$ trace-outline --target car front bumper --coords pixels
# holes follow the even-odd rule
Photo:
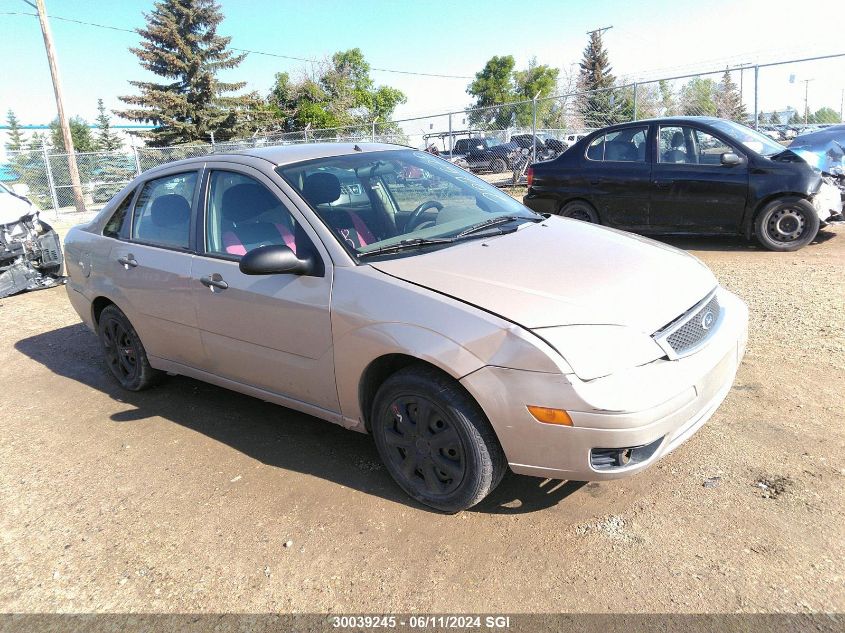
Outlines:
[[[576,376],[534,372],[487,366],[464,377],[461,382],[482,406],[496,432],[512,470],[517,473],[551,478],[584,481],[619,478],[643,470],[690,438],[712,415],[730,391],[746,346],[748,313],[745,303],[724,289],[718,289],[722,312],[708,343],[695,353],[677,360],[661,360],[592,381],[581,381]],[[572,418],[573,426],[543,424],[535,420],[527,410],[527,405],[566,409]],[[615,449],[630,449],[627,462],[608,466],[601,463]]]

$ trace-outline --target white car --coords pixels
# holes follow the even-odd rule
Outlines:
[[[0,298],[20,292],[54,285],[61,279],[62,269],[62,256],[61,245],[58,235],[49,225],[39,219],[39,211],[27,198],[16,193],[0,182]]]

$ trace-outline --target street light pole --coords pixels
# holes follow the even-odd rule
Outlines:
[[[804,120],[804,124],[807,125],[808,123],[808,117],[809,113],[808,108],[808,86],[809,82],[815,79],[807,79],[803,80],[805,84],[805,105]]]
[[[65,114],[63,102],[63,94],[59,72],[44,0],[36,0],[36,5],[52,79],[61,130],[65,148],[76,210],[82,213],[86,211],[83,197],[81,184],[69,122]]]

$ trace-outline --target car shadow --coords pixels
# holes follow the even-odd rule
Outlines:
[[[657,241],[688,251],[733,251],[738,252],[743,251],[778,254],[764,248],[755,240],[747,240],[738,236],[685,236],[671,235],[655,236],[647,236]],[[836,237],[836,233],[832,231],[821,229],[809,246],[820,244]]]
[[[133,408],[112,413],[109,418],[112,422],[128,424],[153,417],[160,417],[207,436],[269,466],[304,473],[395,502],[429,512],[435,511],[409,498],[398,488],[382,465],[371,438],[305,414],[183,376],[170,377],[160,386],[141,392],[129,392],[120,388],[109,373],[102,359],[96,336],[81,323],[34,335],[17,342],[14,348],[56,374],[76,381],[107,395],[116,402]],[[509,473],[498,488],[472,511],[493,514],[514,514],[531,512],[554,506],[579,488],[580,484],[556,482]]]

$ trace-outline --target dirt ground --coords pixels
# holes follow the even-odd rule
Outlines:
[[[726,402],[696,436],[653,468],[630,479],[600,484],[546,481],[512,475],[479,507],[451,517],[432,512],[408,500],[389,479],[369,438],[289,410],[181,377],[140,395],[122,392],[107,373],[94,335],[81,326],[61,287],[0,300],[0,382],[3,394],[0,427],[0,612],[559,612],[842,612],[845,608],[845,332],[845,227],[824,229],[816,243],[794,254],[774,254],[735,239],[667,240],[703,258],[726,287],[738,293],[751,307],[749,350]]]

